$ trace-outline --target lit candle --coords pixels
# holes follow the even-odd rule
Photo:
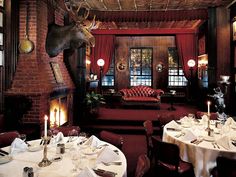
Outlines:
[[[48,116],[46,114],[44,117],[44,136],[46,139],[47,135],[47,124]]]
[[[209,101],[207,102],[208,108],[208,115],[210,115],[210,106],[211,102]]]

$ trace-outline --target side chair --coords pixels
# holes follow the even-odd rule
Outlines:
[[[135,177],[141,177],[145,176],[145,174],[149,171],[150,167],[150,161],[146,154],[143,154],[139,155],[138,159],[135,173]]]
[[[18,135],[20,135],[18,131],[8,131],[10,132],[6,132],[0,133],[0,148],[3,147],[11,145],[11,144],[14,140],[16,138],[20,136]]]
[[[211,171],[211,175],[214,177],[236,177],[236,159],[231,159],[226,157],[218,156],[216,160],[217,166]]]
[[[155,165],[160,176],[171,177],[177,177],[175,176],[182,177],[195,177],[193,166],[191,163],[186,162],[181,159],[179,155],[180,151],[178,145],[161,141],[160,141],[154,137],[152,138],[153,144],[153,150],[155,157]]]
[[[60,132],[62,132],[64,136],[69,136],[69,134],[72,130],[76,130],[78,133],[79,135],[80,131],[80,127],[78,126],[63,126],[59,127],[56,127],[51,129],[52,133],[55,133],[53,134]]]
[[[124,138],[120,135],[109,131],[104,130],[99,133],[99,137],[103,140],[109,143],[110,143],[115,146],[121,150],[122,150],[122,147],[124,142]]]
[[[153,153],[152,152],[153,145],[152,142],[152,136],[154,136],[153,134],[154,132],[153,124],[151,120],[146,120],[143,124],[145,130],[146,140],[147,150],[147,154],[150,160],[152,160]],[[160,141],[161,139],[161,135],[158,136],[157,134],[155,137],[159,139]]]

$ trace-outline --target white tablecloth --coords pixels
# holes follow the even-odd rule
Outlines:
[[[38,164],[43,158],[43,150],[32,152],[28,151],[22,152],[12,155],[13,160],[7,163],[0,164],[0,177],[21,177],[23,172],[23,167],[33,167],[34,171],[40,176],[49,177],[73,177],[79,175],[72,174],[72,170],[73,166],[71,158],[69,154],[71,147],[79,148],[76,141],[71,142],[66,144],[67,138],[68,137],[64,137],[64,142],[66,146],[65,153],[63,154],[56,154],[56,144],[48,145],[48,151],[47,156],[49,160],[53,158],[57,157],[61,155],[62,156],[62,160],[54,162],[50,165],[46,167],[39,167]],[[96,158],[96,154],[90,155],[85,155],[87,159],[83,162],[89,167],[102,169],[110,171],[117,173],[116,177],[127,177],[127,164],[126,159],[123,153],[119,149],[112,145],[108,143],[106,143],[110,149],[118,151],[119,157],[118,161],[122,162],[122,165],[114,165],[106,166],[100,163],[95,165]],[[30,144],[35,143],[39,144],[40,140],[36,140],[29,142]],[[10,147],[4,148],[4,150],[10,152]]]
[[[224,148],[224,147],[219,145],[219,149],[215,144],[215,146],[211,143],[223,136],[229,137],[229,139],[236,135],[236,129],[231,128],[226,132],[217,134],[219,131],[216,131],[217,133],[213,133],[213,138],[208,141],[206,127],[208,126],[206,125],[195,122],[191,123],[193,124],[188,124],[180,125],[181,131],[167,130],[168,124],[165,125],[164,130],[163,137],[163,141],[173,143],[178,145],[180,149],[180,157],[185,161],[190,162],[193,164],[196,177],[209,177],[211,173],[209,173],[212,168],[216,166],[216,160],[217,156],[223,156],[236,159],[236,147],[230,143],[228,144],[230,145],[229,149]],[[186,131],[191,131],[198,139],[199,137],[204,140],[197,145],[190,142],[195,138],[192,136],[187,137],[183,132],[188,132]],[[212,122],[210,126],[213,130],[216,129],[214,125],[216,123]]]

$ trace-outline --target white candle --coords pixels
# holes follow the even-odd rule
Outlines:
[[[210,106],[211,102],[209,101],[207,102],[208,108],[208,115],[210,115]]]
[[[48,116],[46,114],[44,117],[44,136],[46,139],[47,135],[47,124]]]

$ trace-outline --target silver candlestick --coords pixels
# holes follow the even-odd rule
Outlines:
[[[44,137],[42,138],[44,145],[43,154],[43,158],[41,162],[39,162],[38,166],[40,167],[44,167],[49,166],[52,162],[48,160],[47,155],[47,145],[50,141],[51,137]]]
[[[212,136],[212,131],[213,131],[210,127],[210,115],[209,114],[207,115],[208,119],[207,124],[207,128],[205,129],[207,132],[208,136]]]

